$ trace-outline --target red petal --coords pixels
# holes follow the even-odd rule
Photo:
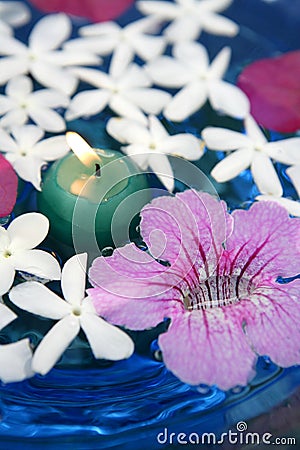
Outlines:
[[[16,202],[18,182],[17,176],[13,168],[9,162],[0,154],[0,217],[4,217],[10,214],[12,211]]]
[[[133,0],[31,0],[31,3],[44,12],[60,12],[62,11],[73,15],[85,17],[95,22],[99,22],[114,19],[120,15],[135,2]]]
[[[251,105],[251,112],[255,119],[264,127],[280,132],[296,132],[300,127],[300,51],[294,51],[279,57],[259,60],[249,65],[241,74],[238,80],[238,85],[246,94],[249,97]]]

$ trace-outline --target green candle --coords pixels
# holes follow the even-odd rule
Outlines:
[[[50,219],[50,235],[62,244],[75,248],[76,252],[86,251],[90,253],[99,254],[99,249],[114,245],[123,245],[128,235],[128,228],[131,220],[150,199],[149,189],[146,178],[131,159],[114,150],[107,150],[93,149],[76,133],[67,133],[68,142],[75,153],[71,152],[62,159],[53,164],[46,173],[43,181],[42,190],[38,197],[38,209]]]

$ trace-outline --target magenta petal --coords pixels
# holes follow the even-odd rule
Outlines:
[[[17,195],[18,179],[16,174],[13,168],[9,162],[0,154],[0,217],[4,217],[10,214],[12,211],[16,202]]]
[[[162,260],[166,260],[175,266],[180,268],[183,277],[190,271],[193,265],[199,266],[205,264],[216,265],[222,249],[222,244],[232,229],[232,219],[226,211],[226,205],[208,194],[189,190],[172,197],[160,197],[154,200],[142,210],[141,233],[153,256]]]
[[[246,385],[255,374],[254,369],[256,356],[250,348],[243,332],[241,319],[232,306],[204,311],[200,310],[177,315],[172,321],[168,331],[160,336],[158,342],[161,349],[165,366],[184,382],[193,385],[203,384],[210,385],[216,385],[220,388],[226,390],[239,385]]]
[[[95,22],[100,22],[116,18],[119,16],[134,3],[134,0],[61,0],[30,0],[35,6],[45,12],[65,12],[73,15],[85,17]]]
[[[231,261],[231,267],[227,271],[228,274],[247,276],[257,283],[260,279],[269,278],[275,279],[280,276],[285,277],[291,277],[297,275],[300,271],[300,220],[290,218],[286,209],[274,202],[254,203],[248,211],[242,210],[235,210],[232,215],[234,219],[234,229],[232,234],[226,243],[226,248],[227,252],[224,257],[229,254]]]
[[[166,318],[171,316],[177,311],[183,309],[183,304],[180,298],[180,290],[176,287],[172,288],[181,281],[180,277],[173,273],[171,268],[162,266],[146,253],[136,248],[132,243],[122,248],[115,250],[111,257],[100,257],[95,260],[89,272],[89,280],[95,289],[89,289],[88,293],[92,299],[98,314],[114,324],[124,326],[131,329],[140,330],[155,326]]]
[[[256,352],[261,355],[268,355],[278,366],[287,367],[300,363],[300,300],[300,281],[298,279],[290,283],[282,285],[275,284],[257,289],[251,302],[255,302],[252,307],[252,312],[246,319],[246,332]]]
[[[293,51],[279,57],[259,60],[249,65],[241,74],[238,80],[238,85],[246,94],[249,97],[251,105],[251,113],[258,122],[264,127],[281,132],[296,132],[300,127],[300,92],[299,88],[300,70],[300,51]]]

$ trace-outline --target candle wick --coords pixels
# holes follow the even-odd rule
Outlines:
[[[95,171],[95,176],[100,178],[101,176],[101,169],[100,164],[96,163],[95,162],[96,173]]]

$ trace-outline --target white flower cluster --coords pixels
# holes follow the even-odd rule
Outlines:
[[[0,379],[4,382],[16,382],[30,377],[36,373],[45,374],[54,366],[65,350],[78,334],[81,328],[84,331],[95,358],[104,358],[112,360],[118,360],[130,357],[133,352],[134,346],[132,341],[127,334],[98,317],[89,297],[85,297],[85,292],[87,261],[87,254],[76,255],[67,261],[62,271],[56,258],[48,252],[34,248],[44,240],[48,232],[49,222],[46,217],[38,213],[27,213],[15,219],[6,229],[0,226],[0,297],[8,292],[10,300],[20,308],[36,315],[58,321],[56,325],[44,337],[33,354],[28,339],[0,346]],[[17,318],[16,314],[7,307],[4,303],[0,303],[0,330]],[[29,273],[38,277],[39,281],[32,281],[22,282],[11,289],[14,281],[16,271]],[[50,280],[60,280],[65,301],[46,287],[44,283]]]

